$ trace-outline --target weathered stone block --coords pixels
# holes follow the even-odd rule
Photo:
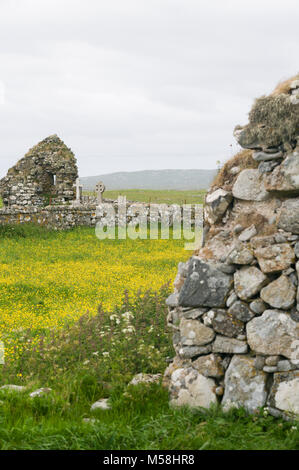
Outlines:
[[[295,198],[293,199],[289,199],[283,202],[278,220],[278,227],[288,232],[289,231],[296,234],[299,234],[299,198]]]
[[[233,317],[230,313],[223,309],[215,310],[215,315],[212,321],[212,325],[215,332],[228,337],[236,337],[239,335],[244,333],[244,323],[241,321]]]
[[[258,354],[273,355],[282,355],[290,359],[299,359],[299,324],[293,321],[288,314],[273,310],[266,310],[260,317],[256,317],[247,323],[247,340],[251,349]]]
[[[257,267],[251,266],[253,267],[244,267],[235,273],[234,275],[235,291],[240,299],[244,300],[248,300],[258,293],[261,289],[267,282],[267,278]]]
[[[299,151],[295,151],[290,155],[288,155],[282,163],[274,169],[272,173],[266,176],[265,181],[265,186],[268,191],[282,192],[291,193],[295,194],[299,192]]]
[[[299,414],[299,371],[292,371],[284,373],[275,373],[273,383],[269,397],[269,404],[274,407],[280,410],[294,414]]]
[[[256,369],[254,365],[254,359],[248,356],[239,356],[235,355],[232,359],[225,375],[225,391],[222,403],[225,410],[227,410],[233,407],[244,407],[250,412],[254,412],[265,405],[267,397],[267,391],[266,387],[267,379],[267,374]]]
[[[215,353],[239,354],[243,354],[247,353],[248,349],[247,343],[245,341],[241,341],[234,338],[231,338],[223,336],[217,335],[215,340],[212,346],[212,351]]]
[[[220,356],[215,354],[210,354],[208,355],[199,357],[194,361],[192,363],[192,367],[198,371],[201,374],[207,377],[211,377],[218,378],[222,377],[224,374],[224,369],[222,365],[222,360]]]
[[[287,276],[282,275],[277,279],[269,284],[261,290],[261,298],[272,307],[286,310],[290,308],[294,303],[296,295],[296,290],[293,284]]]
[[[261,269],[264,273],[268,273],[281,271],[288,268],[291,264],[295,262],[295,256],[294,251],[290,245],[286,243],[272,245],[265,247],[257,248],[254,253],[258,260]]]
[[[187,307],[221,307],[225,306],[226,299],[232,284],[232,276],[224,273],[214,265],[204,262],[197,258],[193,257],[190,264],[187,278],[181,290],[179,298],[179,305]]]
[[[201,323],[199,320],[194,320],[190,319],[182,318],[180,324],[181,344],[184,346],[203,346],[209,343],[214,339],[215,335],[214,331],[210,328]]]
[[[215,223],[222,218],[230,204],[232,200],[232,194],[220,188],[215,191],[207,195],[206,200],[205,212],[206,214],[206,220],[211,224]]]
[[[239,199],[251,201],[263,201],[269,198],[269,194],[265,187],[262,176],[257,169],[245,169],[239,174],[235,183],[233,187],[232,192],[234,197]]]
[[[181,368],[174,371],[171,377],[171,383],[170,387],[171,395],[171,405],[178,406],[186,405],[192,407],[197,407],[208,408],[213,404],[217,403],[217,399],[215,391],[216,386],[215,381],[200,374],[199,372],[192,368],[185,369]]]

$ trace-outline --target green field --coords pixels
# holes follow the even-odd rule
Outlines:
[[[97,240],[92,229],[83,228],[61,233],[49,232],[37,227],[1,227],[0,283],[1,335],[8,353],[4,365],[0,365],[0,384],[14,384],[26,387],[23,392],[0,390],[0,449],[229,449],[299,449],[299,432],[297,424],[271,418],[264,409],[257,415],[249,417],[243,409],[225,414],[215,407],[208,411],[169,407],[168,392],[161,384],[151,385],[127,386],[136,373],[164,373],[169,357],[173,357],[172,338],[166,327],[166,309],[165,300],[171,290],[167,282],[174,278],[177,262],[188,258],[189,253],[183,250],[183,241],[129,241]],[[91,404],[102,398],[110,399],[111,410],[90,411]],[[40,387],[50,387],[53,391],[41,397],[30,398],[28,393]]]
[[[136,190],[133,189],[129,190],[125,190],[105,191],[104,196],[108,199],[116,199],[119,195],[127,197],[127,200],[132,201],[151,203],[180,204],[178,205],[189,204],[199,204],[203,203],[203,199],[206,191],[200,190],[177,191],[173,190]]]
[[[186,204],[203,204],[204,198],[206,191],[202,190],[174,191],[176,190],[138,190],[133,189],[129,190],[125,190],[105,191],[104,198],[116,200],[120,196],[126,196],[128,201],[132,201],[150,203],[154,203],[177,204],[181,205]],[[91,195],[95,196],[96,193],[92,191],[84,191],[84,195]],[[3,205],[2,200],[0,197],[0,209]]]

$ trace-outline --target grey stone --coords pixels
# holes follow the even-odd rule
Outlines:
[[[251,239],[250,243],[251,247],[257,249],[255,248],[267,247],[275,243],[275,237],[273,236],[258,236]]]
[[[290,316],[293,321],[298,322],[299,322],[299,314],[298,310],[292,309],[290,313]],[[298,309],[298,304],[297,307]]]
[[[265,362],[266,365],[269,366],[277,366],[278,362],[279,362],[280,356],[274,355],[276,356],[270,356],[266,357]]]
[[[253,152],[253,159],[259,162],[263,162],[265,161],[281,159],[283,156],[283,152],[279,151],[275,153],[268,153],[260,151],[256,151],[258,152]]]
[[[254,253],[258,260],[261,270],[265,273],[277,272],[289,268],[291,264],[295,261],[294,251],[291,246],[287,243],[283,243],[281,244],[277,244],[265,247],[261,247],[256,249]]]
[[[235,318],[225,310],[221,309],[215,311],[215,315],[212,321],[212,325],[215,332],[228,337],[236,337],[244,332],[244,323],[241,321]]]
[[[298,235],[296,235],[290,234],[292,235],[288,235],[288,241],[293,242],[297,241],[298,239]]]
[[[296,268],[298,279],[299,277],[299,260],[296,264]],[[298,287],[297,294],[297,307],[299,303],[299,289]]]
[[[295,272],[294,268],[290,267],[282,271],[282,274],[286,276],[290,276],[290,273],[291,275],[294,271]]]
[[[230,356],[225,356],[222,360],[222,365],[225,371],[228,367],[230,363],[231,359],[231,357]]]
[[[277,366],[277,370],[280,372],[285,372],[293,370],[296,368],[294,365],[293,366],[289,360],[285,359],[286,360],[282,360],[278,361]]]
[[[229,206],[232,200],[232,194],[220,188],[215,191],[207,195],[206,200],[205,212],[206,216],[206,220],[211,224],[215,223],[221,219]]]
[[[35,398],[40,397],[47,394],[51,392],[53,390],[50,388],[40,388],[30,393],[29,395],[31,398]]]
[[[233,407],[244,407],[250,412],[256,411],[265,405],[267,397],[267,374],[254,368],[254,359],[249,356],[234,356],[231,361],[230,365],[225,375],[225,391],[222,403],[225,410],[227,410]]]
[[[170,402],[172,406],[184,406],[208,408],[213,404],[217,404],[217,399],[215,391],[216,386],[215,381],[211,378],[207,378],[191,367],[186,369],[182,368],[174,371],[171,376],[171,384],[170,386],[171,398]]]
[[[224,273],[211,264],[206,263],[198,259],[193,257],[189,269],[188,276],[181,290],[179,298],[179,303],[181,306],[200,307],[221,307],[225,306],[226,299],[228,294],[231,289],[232,281],[232,276]]]
[[[287,242],[287,238],[283,235],[280,233],[278,233],[274,235],[275,242],[278,243],[285,243]]]
[[[299,234],[299,198],[292,198],[294,199],[289,199],[283,202],[278,220],[278,227],[287,231],[291,231],[292,233]]]
[[[289,276],[289,278],[293,285],[296,287],[298,286],[298,280],[297,275],[294,271],[294,273],[291,273]]]
[[[247,300],[258,294],[261,289],[267,282],[267,278],[258,268],[254,267],[244,267],[237,271],[234,276],[235,291],[239,298],[243,300]]]
[[[246,247],[242,247],[238,248],[234,248],[229,254],[226,261],[228,263],[244,265],[249,264],[253,261],[254,258],[251,250]]]
[[[230,170],[230,172],[233,176],[234,175],[238,174],[241,170],[241,168],[237,166],[234,167],[233,166]]]
[[[267,307],[263,300],[261,299],[256,299],[249,304],[250,308],[255,314],[259,315],[263,313],[267,308]]]
[[[276,418],[282,419],[286,421],[292,421],[293,419],[293,418],[289,416],[285,413],[281,412],[281,411],[276,409],[276,408],[271,407],[267,407],[267,409],[270,415]]]
[[[238,237],[240,241],[245,242],[249,240],[257,234],[257,231],[255,225],[251,225],[251,226],[245,229]]]
[[[237,339],[241,341],[245,341],[246,339],[246,334],[241,334],[237,336]]]
[[[277,372],[277,367],[275,366],[264,366],[263,369],[264,372],[269,373],[273,373]]]
[[[222,365],[221,356],[214,354],[209,354],[211,355],[202,356],[198,358],[192,362],[192,367],[198,371],[198,372],[206,377],[210,377],[219,378],[224,375],[224,369]]]
[[[277,165],[278,167],[279,162],[273,161],[264,161],[259,164],[258,170],[261,174],[270,173]]]
[[[173,293],[169,295],[169,296],[166,300],[166,305],[170,307],[174,308],[178,306],[178,301],[179,295],[177,293]]]
[[[287,276],[283,275],[277,279],[269,284],[261,290],[261,298],[267,303],[273,307],[279,309],[289,309],[294,303],[296,295],[296,290],[292,283]]]
[[[294,246],[294,251],[297,258],[299,258],[299,242],[297,242]]]
[[[4,390],[18,392],[23,392],[27,389],[26,388],[25,386],[21,386],[13,384],[7,384],[0,387],[0,390]]]
[[[263,201],[269,198],[269,194],[266,190],[262,177],[258,170],[252,169],[245,169],[239,174],[235,183],[232,190],[233,196],[238,199],[252,201]]]
[[[247,323],[247,340],[251,349],[258,354],[273,355],[282,355],[290,359],[299,359],[299,325],[291,319],[289,315],[280,311],[272,310],[266,310],[261,317],[256,317]]]
[[[96,402],[92,404],[90,410],[93,411],[101,409],[102,410],[109,410],[111,407],[109,403],[109,399],[101,399]]]
[[[232,274],[236,271],[236,267],[232,265],[224,264],[225,263],[217,265],[217,268],[222,272],[226,274]]]
[[[193,309],[183,312],[183,317],[187,319],[192,319],[194,320],[200,318],[205,312],[206,314],[207,309],[203,309],[197,308],[198,309]]]
[[[263,369],[265,365],[265,357],[261,356],[256,356],[255,360],[254,361],[254,367],[258,370],[263,370]]]
[[[212,346],[212,351],[215,353],[239,354],[243,354],[247,353],[248,349],[247,343],[243,341],[238,340],[234,338],[225,337],[223,336],[217,335],[215,340]]]
[[[208,354],[212,352],[212,346],[213,345],[209,344],[205,346],[189,346],[181,347],[178,352],[179,356],[182,358],[186,359],[190,359],[200,355],[203,355]]]
[[[180,327],[181,341],[182,346],[203,346],[209,343],[214,339],[215,335],[214,331],[210,328],[204,325],[198,320],[194,320],[182,318],[180,323]]]
[[[245,302],[240,301],[236,301],[229,309],[228,312],[233,317],[242,322],[247,322],[252,319],[254,315],[250,310],[248,306]]]
[[[299,191],[299,152],[295,150],[292,154],[287,156],[283,161],[280,166],[276,167],[271,174],[267,175],[265,180],[265,184],[267,191],[283,192],[297,194]]]
[[[133,378],[129,383],[129,385],[133,385],[133,386],[145,383],[160,383],[162,376],[163,375],[159,373],[157,374],[150,374],[140,373],[136,375]]]
[[[187,277],[188,271],[188,265],[187,263],[179,262],[178,265],[178,274],[182,277]]]
[[[285,412],[287,412],[299,415],[299,371],[289,371],[291,372],[279,373],[274,374],[274,379],[273,383],[269,397],[269,402],[270,406]]]
[[[235,225],[235,226],[233,230],[235,234],[239,234],[238,233],[242,232],[242,231],[244,228],[242,225],[239,224]]]
[[[236,292],[232,292],[229,296],[226,302],[226,306],[229,307],[236,301],[238,297],[237,296],[235,293]]]

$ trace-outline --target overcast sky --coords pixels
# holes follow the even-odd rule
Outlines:
[[[24,155],[29,148],[50,134],[57,133],[74,152],[77,157],[81,176],[93,175],[118,171],[171,168],[215,168],[217,160],[225,161],[236,148],[232,134],[235,125],[246,123],[249,109],[254,98],[271,91],[277,82],[298,72],[299,20],[299,0],[24,0],[0,0],[0,176],[4,176],[8,168]]]

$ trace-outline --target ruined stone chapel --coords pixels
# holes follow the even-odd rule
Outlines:
[[[30,149],[24,157],[14,166],[8,170],[7,176],[0,180],[0,193],[5,207],[19,207],[38,206],[43,207],[53,202],[56,204],[65,204],[74,199],[74,185],[78,176],[78,171],[76,159],[73,153],[56,134],[48,137]]]

